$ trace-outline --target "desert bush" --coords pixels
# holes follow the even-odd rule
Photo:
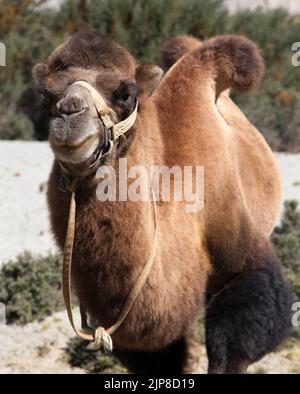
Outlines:
[[[300,152],[300,93],[298,88],[300,80],[300,70],[291,65],[291,44],[299,40],[300,18],[288,15],[284,10],[265,11],[261,9],[229,15],[218,0],[83,0],[67,1],[60,10],[41,10],[33,6],[33,0],[21,0],[14,2],[4,0],[0,5],[0,38],[7,46],[7,67],[0,68],[0,112],[3,118],[0,128],[0,138],[24,138],[20,128],[20,120],[13,123],[10,117],[23,112],[31,120],[34,130],[33,137],[41,140],[47,138],[47,117],[33,88],[31,73],[32,66],[39,61],[44,61],[55,47],[70,35],[80,30],[96,29],[107,34],[128,48],[140,61],[160,63],[160,46],[165,39],[176,34],[191,34],[201,39],[205,39],[218,34],[229,33],[247,35],[258,44],[266,61],[266,77],[256,94],[234,95],[235,99],[249,118],[262,132],[273,149]],[[29,133],[24,132],[24,137],[28,137]],[[11,129],[6,130],[8,123]]]
[[[284,203],[285,209],[282,218],[281,224],[275,228],[271,238],[277,255],[283,265],[284,275],[292,287],[294,299],[296,301],[300,301],[300,212],[297,201],[288,201]],[[293,334],[300,338],[300,327],[295,327]]]
[[[13,140],[19,139],[24,140],[29,140],[33,139],[34,135],[34,131],[32,123],[28,117],[23,113],[17,112],[19,113],[2,113],[0,110],[0,139]]]
[[[48,136],[44,132],[45,112],[38,100],[35,90],[32,89],[33,85],[31,73],[33,65],[42,60],[46,59],[50,53],[62,38],[51,28],[51,21],[55,14],[50,12],[39,13],[32,5],[33,1],[29,0],[21,0],[14,2],[4,0],[0,5],[0,40],[6,44],[6,67],[0,67],[0,83],[1,87],[0,96],[0,112],[1,116],[0,131],[0,139],[29,139],[27,138],[44,139]],[[31,87],[32,95],[25,95]],[[27,106],[24,107],[24,95],[26,96]],[[28,123],[31,123],[31,129],[28,133]],[[36,109],[36,103],[40,104]],[[28,107],[32,109],[28,113]],[[23,127],[23,133],[19,128]],[[23,121],[26,116],[27,122]],[[39,114],[42,114],[42,120]],[[12,119],[16,116],[16,120]]]
[[[159,49],[163,41],[171,36],[179,34],[193,34],[201,39],[220,33],[226,22],[227,12],[220,5],[220,0],[150,0],[104,0],[100,1],[92,0],[90,1],[80,1],[79,6],[74,2],[68,2],[62,9],[59,17],[56,21],[58,29],[63,29],[66,24],[71,32],[93,28],[107,34],[129,49],[140,61],[151,62],[160,62],[160,53]]]
[[[277,255],[283,265],[285,276],[292,285],[294,294],[294,298],[300,301],[300,212],[297,201],[285,201],[285,208],[282,219],[281,224],[275,228],[271,238]]]
[[[63,309],[63,300],[61,286],[61,260],[57,255],[49,254],[44,257],[39,256],[35,257],[29,252],[24,252],[14,260],[6,263],[1,267],[0,274],[0,301],[6,305],[6,316],[8,324],[14,323],[17,324],[25,324],[32,321],[42,319],[56,311]]]
[[[235,94],[234,97],[241,108],[250,119],[262,132],[273,149],[292,152],[300,152],[300,93],[298,88],[300,81],[300,68],[292,67],[291,58],[293,53],[291,49],[292,43],[299,41],[299,33],[300,21],[299,17],[292,17],[285,11],[281,9],[269,11],[258,9],[252,12],[246,11],[232,15],[226,29],[228,33],[240,34],[245,35],[257,43],[260,48],[266,63],[266,71],[264,80],[255,94],[239,95]]]
[[[92,373],[106,373],[110,372],[117,373],[123,373],[127,371],[120,363],[116,358],[111,355],[103,353],[102,351],[91,351],[86,349],[88,343],[78,338],[74,338],[69,341],[65,350],[64,360],[69,363],[73,367],[77,367],[84,368],[87,372]]]

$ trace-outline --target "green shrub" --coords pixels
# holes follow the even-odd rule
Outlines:
[[[300,68],[292,67],[291,58],[293,53],[291,49],[292,43],[299,41],[299,35],[300,21],[299,17],[291,16],[285,11],[281,9],[269,11],[258,9],[252,12],[246,11],[232,15],[226,29],[228,33],[240,34],[245,35],[255,41],[261,50],[266,63],[266,71],[264,79],[256,94],[238,95],[233,95],[239,106],[264,135],[273,149],[294,152],[300,152],[300,93],[298,88],[300,81]]]
[[[13,140],[19,139],[24,140],[29,140],[33,139],[34,133],[32,122],[22,113],[3,113],[2,114],[0,110],[0,139]]]
[[[39,256],[34,258],[30,252],[25,252],[18,256],[15,261],[9,261],[2,266],[0,272],[0,301],[6,305],[7,323],[25,324],[32,321],[42,319],[56,311],[63,309],[63,300],[61,286],[61,260],[57,255],[49,254],[44,257]]]
[[[104,372],[123,373],[127,370],[121,365],[119,361],[112,356],[105,354],[101,351],[91,351],[86,349],[88,343],[78,338],[75,338],[70,340],[67,346],[64,359],[68,362],[71,366],[76,367],[84,368],[87,372],[92,373],[106,373]]]
[[[160,46],[165,39],[178,34],[193,34],[202,39],[221,32],[225,24],[227,13],[220,5],[220,1],[216,0],[136,0],[92,0],[88,2],[81,1],[81,9],[76,6],[76,2],[67,3],[62,9],[60,17],[56,22],[60,28],[73,21],[73,31],[92,28],[99,30],[109,35],[121,44],[125,46],[139,59],[146,62],[160,62]]]
[[[283,265],[284,274],[286,278],[292,286],[294,301],[300,301],[300,212],[297,201],[288,201],[284,203],[285,209],[283,215],[281,224],[275,228],[271,238],[277,255]],[[294,334],[300,338],[300,327],[294,329]]]
[[[281,224],[275,228],[271,238],[278,257],[282,263],[287,278],[292,285],[295,299],[300,300],[300,212],[297,201],[287,201],[285,204],[285,211],[284,211]]]

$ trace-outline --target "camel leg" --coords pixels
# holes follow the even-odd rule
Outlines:
[[[275,349],[278,344],[288,335],[291,324],[291,318],[290,314],[292,301],[289,288],[282,276],[280,267],[272,251],[267,247],[268,252],[254,254],[248,264],[246,270],[236,276],[219,292],[211,298],[207,306],[206,315],[206,344],[209,363],[208,373],[246,373],[249,365]]]
[[[181,338],[174,343],[157,352],[132,352],[116,349],[114,353],[117,358],[128,368],[130,372],[140,374],[170,374],[193,373],[199,373],[200,358],[201,354],[201,349],[198,343],[191,336],[187,336]]]
[[[189,336],[187,336],[185,340],[186,342],[186,350],[184,362],[183,366],[182,371],[185,374],[197,374],[201,373],[201,360],[203,356],[203,353],[201,345],[199,344],[193,335]]]

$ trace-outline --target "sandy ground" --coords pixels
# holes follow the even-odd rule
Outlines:
[[[55,250],[55,245],[50,232],[45,193],[46,189],[46,184],[49,174],[53,157],[47,143],[16,141],[12,142],[0,141],[0,180],[1,178],[0,190],[0,263],[13,257],[27,249],[35,253],[45,253],[49,250]]]
[[[66,348],[68,340],[73,337],[73,333],[68,323],[65,311],[57,313],[41,322],[35,322],[22,326],[0,324],[0,374],[7,373],[53,373],[57,374],[84,373],[84,370],[77,368],[71,368],[63,359],[64,349]]]
[[[11,374],[18,373],[25,374],[29,373],[40,374],[81,374],[87,372],[80,368],[73,368],[64,361],[64,353],[69,341],[74,335],[67,320],[65,311],[57,313],[41,322],[30,323],[25,326],[18,326],[12,325],[6,326],[0,323],[0,374]],[[249,369],[249,373],[270,373],[279,374],[300,372],[299,363],[296,371],[293,353],[283,352],[271,353],[259,362],[252,365]],[[202,347],[201,355],[202,353],[201,363],[199,367],[199,373],[204,374],[207,370],[207,359],[204,347]],[[75,316],[79,322],[79,314],[76,310]],[[296,351],[300,352],[300,348]]]
[[[281,173],[281,177],[283,197],[282,201],[294,199],[300,201],[300,154],[294,154],[278,153],[276,154],[280,169]]]
[[[0,141],[0,264],[12,258],[26,249],[34,253],[45,253],[49,250],[55,251],[56,247],[50,232],[46,203],[46,183],[51,167],[53,157],[47,143],[16,141],[12,142]],[[83,373],[82,369],[73,369],[62,360],[65,346],[73,334],[67,322],[65,312],[60,312],[48,318],[42,322],[35,322],[22,327],[0,325],[0,373]],[[282,174],[283,190],[283,200],[290,199],[300,199],[300,155],[276,154]],[[286,373],[294,371],[294,366],[288,355],[277,352],[266,357],[257,364],[251,367],[251,372]],[[206,360],[204,356],[201,371],[204,372],[206,368]]]

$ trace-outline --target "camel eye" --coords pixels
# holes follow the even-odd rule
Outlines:
[[[118,88],[114,93],[114,97],[115,101],[120,103],[121,104],[126,104],[126,102],[131,98],[134,102],[137,95],[137,87],[135,81],[131,80],[125,80],[120,83],[120,84]]]
[[[52,105],[51,99],[44,98],[44,101],[43,99],[42,104],[43,108],[44,108],[48,111],[50,112]]]
[[[53,64],[54,67],[56,72],[61,71],[67,70],[69,66],[69,64],[66,64],[66,63],[61,60],[63,59],[58,58],[56,59],[55,60]]]
[[[41,92],[43,97],[42,104],[42,106],[50,113],[48,114],[53,114],[55,111],[56,106],[55,105],[55,97],[52,93],[47,90],[44,90]]]
[[[50,100],[55,96],[48,90],[44,89],[40,91],[42,92],[41,93],[46,100]]]
[[[120,99],[124,101],[127,101],[128,100],[130,96],[129,93],[123,93],[125,94],[121,95]]]

